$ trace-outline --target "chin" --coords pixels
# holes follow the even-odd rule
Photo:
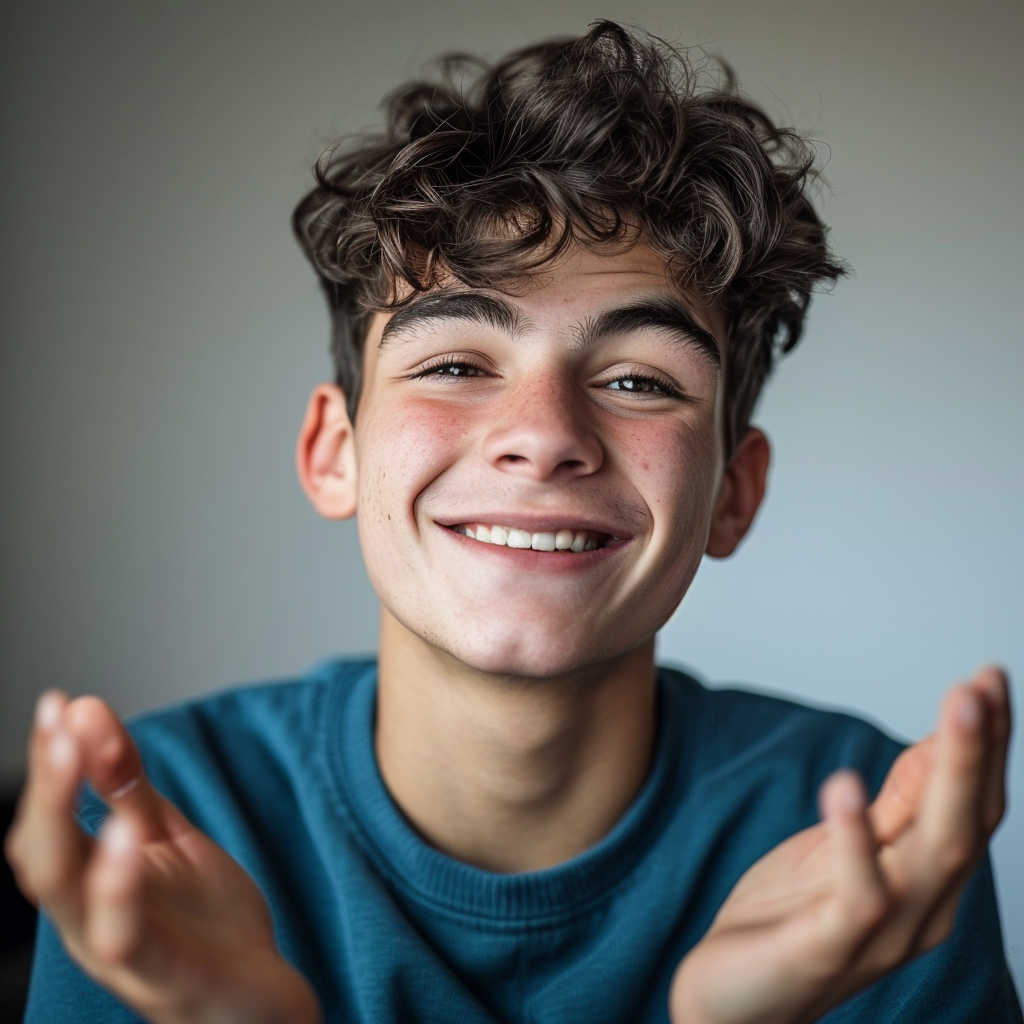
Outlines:
[[[437,645],[475,671],[500,676],[539,679],[564,676],[624,652],[626,648],[610,650],[582,640],[563,631],[557,635],[510,636],[478,635],[468,642],[466,637]]]

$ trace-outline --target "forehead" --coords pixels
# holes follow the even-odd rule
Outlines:
[[[565,282],[583,283],[609,281],[621,278],[627,280],[642,280],[649,285],[673,288],[666,262],[646,243],[638,242],[627,248],[618,247],[604,251],[573,245],[542,268],[536,276],[524,283],[526,293],[541,292]]]

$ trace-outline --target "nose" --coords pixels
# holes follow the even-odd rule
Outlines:
[[[571,384],[554,373],[534,377],[508,393],[494,425],[485,441],[484,456],[491,465],[508,474],[536,480],[568,479],[596,472],[603,462],[604,450],[592,422],[588,419],[585,397],[575,393]]]

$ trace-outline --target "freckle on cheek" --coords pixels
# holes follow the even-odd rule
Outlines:
[[[442,408],[431,408],[406,411],[399,441],[401,447],[407,455],[413,452],[418,452],[420,458],[433,458],[448,450],[454,445],[460,445],[464,439],[468,425],[465,418],[454,415],[450,409]]]
[[[464,426],[449,410],[439,409],[428,414],[421,415],[418,419],[417,424],[429,433],[431,437],[444,441],[448,441],[461,435]]]

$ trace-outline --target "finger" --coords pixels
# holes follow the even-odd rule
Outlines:
[[[90,695],[71,702],[65,710],[64,718],[68,729],[79,741],[84,753],[86,778],[111,809],[130,814],[143,842],[165,838],[179,826],[182,820],[180,814],[153,787],[144,773],[142,761],[136,744],[119,718],[105,702]]]
[[[69,701],[68,695],[58,690],[47,690],[39,697],[36,703],[28,749],[28,778],[24,795],[29,796],[32,785],[39,780],[44,764],[45,753],[51,738],[60,725],[64,709]]]
[[[831,776],[822,787],[820,797],[821,810],[828,829],[833,867],[834,897],[823,904],[824,926],[841,942],[847,946],[852,957],[883,919],[890,906],[889,894],[877,862],[878,845],[870,824],[864,787],[859,777],[851,771],[840,771]]]
[[[1005,672],[999,666],[988,666],[979,670],[972,680],[972,685],[987,703],[990,732],[988,772],[984,808],[984,826],[990,834],[1002,818],[1005,808],[1005,777],[1008,748],[1012,727],[1012,713],[1008,682]]]
[[[123,814],[114,813],[105,821],[86,883],[86,917],[84,931],[87,946],[94,955],[111,965],[128,962],[139,943],[142,931],[142,918],[140,894],[143,871],[141,837],[136,823]]]
[[[24,894],[34,903],[39,903],[39,886],[42,881],[33,870],[38,861],[34,854],[40,840],[39,815],[48,802],[47,791],[52,785],[46,759],[49,742],[59,725],[63,709],[67,702],[67,695],[60,691],[52,690],[43,693],[37,700],[28,744],[26,784],[21,794],[12,825],[5,839],[5,855]]]
[[[64,707],[68,700],[67,695],[58,690],[45,691],[37,700],[28,747],[26,784],[20,797],[13,824],[5,845],[8,859],[12,856],[11,847],[16,847],[19,828],[29,811],[38,804],[39,788],[46,784],[46,753],[50,739],[59,725]]]
[[[922,797],[919,818],[920,856],[917,865],[908,865],[913,880],[924,885],[925,892],[941,893],[959,876],[969,870],[980,854],[988,838],[983,821],[988,755],[988,703],[970,685],[954,688],[944,701],[936,741],[935,766]]]
[[[869,816],[874,833],[879,843],[886,844],[893,842],[898,835],[913,822],[916,817],[924,789],[934,765],[935,737],[930,736],[903,751],[892,765],[881,790],[869,809]]]
[[[30,739],[30,752],[31,750],[31,741],[51,735],[56,730],[60,723],[64,708],[69,701],[68,695],[60,690],[52,689],[46,691],[38,698],[35,709],[32,735]]]
[[[934,765],[935,737],[931,735],[903,752],[893,765],[870,811],[872,825],[880,843],[890,843],[913,821],[928,777]],[[978,670],[970,684],[988,705],[991,740],[986,746],[987,757],[984,814],[985,826],[990,833],[999,822],[1005,809],[1005,775],[1008,744],[1012,726],[1009,693],[1005,674],[999,667],[991,666]]]
[[[29,898],[44,905],[59,927],[76,928],[80,917],[82,873],[92,844],[74,821],[73,808],[82,779],[81,755],[76,741],[61,727],[62,695],[47,694],[41,699],[37,708],[37,718],[30,744],[29,779],[16,821],[7,842],[7,853],[19,885]]]

